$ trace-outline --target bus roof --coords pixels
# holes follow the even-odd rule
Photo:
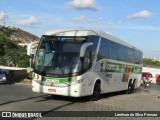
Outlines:
[[[79,27],[81,28],[68,28],[56,29],[45,32],[44,35],[48,35],[63,36],[84,36],[97,35],[103,37],[112,41],[123,45],[128,47],[133,48],[137,50],[141,51],[141,50],[131,45],[125,41],[122,40],[106,32],[104,32],[100,30],[89,28],[83,28]]]

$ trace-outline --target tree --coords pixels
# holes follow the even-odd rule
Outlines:
[[[22,67],[29,67],[29,59],[27,55],[26,54],[26,47],[18,46],[20,45],[16,44],[18,43],[11,40],[2,34],[0,34],[0,64],[3,65],[7,66]]]
[[[143,61],[143,66],[147,66],[156,67],[160,67],[160,61],[156,60],[153,60],[148,58],[144,58]]]
[[[0,34],[0,57],[2,57],[5,53],[5,36],[4,38],[2,34]]]

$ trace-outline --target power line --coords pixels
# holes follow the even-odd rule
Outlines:
[[[142,49],[142,51],[151,52],[153,52],[160,53],[160,51],[156,50],[152,50]]]

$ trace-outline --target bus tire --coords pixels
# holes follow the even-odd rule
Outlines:
[[[100,89],[100,82],[96,82],[94,88],[92,96],[90,98],[91,101],[95,101],[99,99],[101,90]]]
[[[136,92],[135,91],[135,79],[132,85],[131,92],[132,93]]]
[[[131,79],[128,85],[128,89],[126,91],[127,94],[131,94],[132,92],[133,86],[131,82]]]

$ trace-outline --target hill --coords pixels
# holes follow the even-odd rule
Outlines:
[[[33,41],[36,41],[40,39],[38,37],[34,35],[19,28],[13,27],[4,27],[0,26],[0,35],[4,35],[9,39],[13,41],[15,41],[19,43],[17,44],[25,45]]]
[[[14,67],[29,67],[29,56],[27,56],[26,45],[31,42],[33,41],[37,41],[39,38],[36,36],[32,34],[18,28],[14,27],[4,27],[0,26],[0,65]]]

